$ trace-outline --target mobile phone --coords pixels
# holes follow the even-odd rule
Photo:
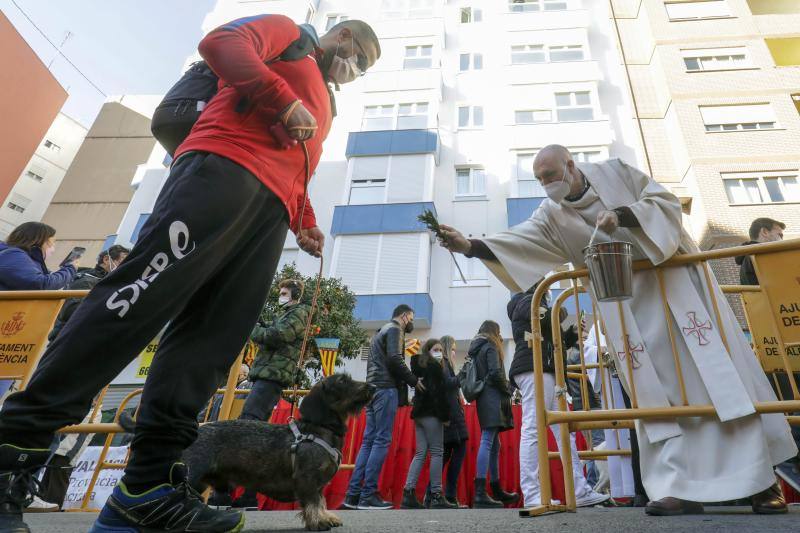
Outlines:
[[[86,251],[86,247],[75,246],[70,252],[65,259],[61,263],[62,266],[73,262],[80,258]]]

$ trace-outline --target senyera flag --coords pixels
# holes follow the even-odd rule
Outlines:
[[[336,338],[316,338],[315,340],[320,356],[322,372],[325,377],[327,377],[333,374],[335,369],[336,358],[339,350],[340,343],[340,339]]]

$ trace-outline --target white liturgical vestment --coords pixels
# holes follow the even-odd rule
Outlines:
[[[712,273],[708,284],[702,267],[695,265],[663,269],[666,296],[670,309],[667,317],[655,270],[634,272],[632,299],[621,303],[599,303],[600,313],[606,327],[608,348],[630,396],[635,388],[639,407],[654,408],[683,405],[670,338],[670,327],[677,347],[689,405],[714,405],[719,416],[637,421],[643,482],[651,500],[670,496],[697,502],[716,502],[748,497],[776,483],[772,467],[798,453],[784,414],[756,415],[753,403],[777,400],[764,373]],[[598,212],[629,206],[641,227],[618,229],[613,238],[632,243],[634,259],[648,259],[657,266],[674,255],[699,251],[681,225],[682,215],[679,199],[648,176],[617,159],[597,164],[578,164],[591,186],[582,199],[555,204],[547,198],[526,222],[483,240],[497,258],[483,262],[512,291],[526,290],[555,268],[569,261],[579,268],[585,266],[582,251],[589,243]],[[709,292],[715,293],[722,323],[717,322]],[[627,334],[623,336],[620,309],[624,316]],[[630,353],[633,372],[630,376],[626,353]]]

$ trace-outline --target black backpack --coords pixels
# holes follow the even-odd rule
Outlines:
[[[151,131],[154,137],[166,150],[168,154],[172,157],[179,146],[188,136],[192,128],[207,105],[217,93],[219,78],[203,60],[192,64],[180,79],[167,93],[154,112],[151,124]],[[299,25],[300,37],[289,45],[278,58],[268,61],[267,64],[279,61],[294,61],[302,59],[311,54],[319,42],[314,29],[308,29],[307,25]],[[242,98],[236,108],[237,112],[244,112],[248,106],[247,98]]]

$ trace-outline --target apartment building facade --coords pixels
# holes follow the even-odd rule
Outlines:
[[[321,230],[327,233],[324,274],[342,278],[358,296],[356,314],[368,331],[386,322],[396,304],[407,303],[415,307],[420,337],[454,335],[463,351],[484,319],[498,320],[507,339],[511,334],[505,306],[511,294],[476,260],[457,258],[467,281],[463,283],[449,253],[435,244],[416,216],[428,208],[441,219],[475,238],[503,231],[527,218],[543,199],[544,192],[532,175],[532,160],[539,148],[555,142],[569,146],[581,162],[620,157],[634,165],[644,164],[608,5],[586,0],[385,0],[253,1],[219,0],[202,25],[205,33],[230,19],[264,13],[280,13],[315,26],[320,35],[342,19],[357,18],[371,23],[381,41],[382,57],[364,77],[336,92],[338,112],[309,191]],[[137,190],[114,239],[124,245],[134,242],[154,203],[165,176],[162,151],[157,146],[148,164],[139,167]],[[288,236],[280,262],[293,262],[310,275],[319,269],[317,260],[299,252],[292,236]],[[357,376],[364,370],[356,365],[348,369]]]
[[[747,239],[747,229],[754,218],[767,216],[787,223],[786,237],[800,236],[800,185],[797,178],[800,165],[800,43],[797,30],[800,25],[800,2],[785,0],[613,0],[614,20],[619,32],[636,105],[636,121],[643,127],[645,154],[655,178],[671,187],[683,200],[687,226],[703,249],[736,245]],[[721,283],[738,283],[738,270],[732,260],[715,262],[714,269]]]
[[[83,141],[87,133],[87,129],[75,120],[60,112],[36,149],[33,155],[9,193],[8,197],[0,208],[0,240],[4,240],[13,229],[21,223],[41,220]]]

